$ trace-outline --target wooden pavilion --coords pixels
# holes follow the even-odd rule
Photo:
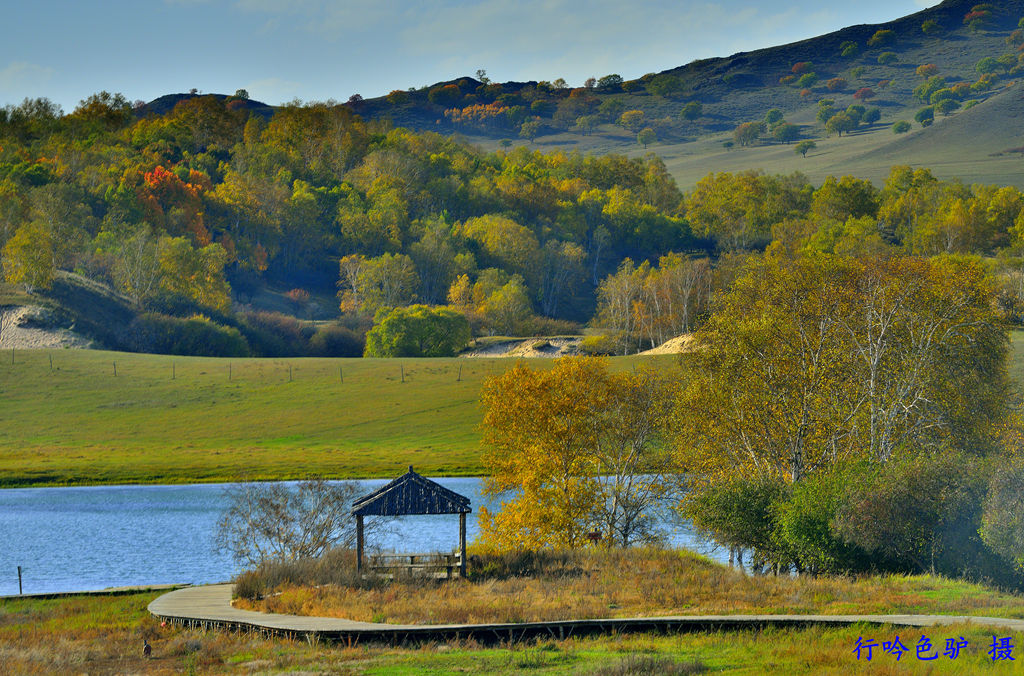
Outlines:
[[[416,473],[411,465],[407,473],[373,492],[356,500],[353,504],[351,513],[356,517],[357,529],[357,571],[362,572],[364,555],[364,516],[388,516],[458,514],[460,523],[460,551],[459,568],[460,578],[466,575],[466,515],[471,512],[469,498],[458,494]]]

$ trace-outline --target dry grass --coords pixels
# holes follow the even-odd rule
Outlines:
[[[987,653],[993,631],[973,624],[916,630],[861,626],[667,635],[633,634],[538,641],[486,649],[472,641],[431,642],[397,647],[375,644],[349,647],[261,637],[253,634],[189,630],[161,625],[146,613],[145,607],[158,593],[139,593],[122,596],[0,600],[0,674],[213,674],[228,673],[521,674],[582,674],[689,673],[790,674],[905,673],[963,674],[984,670],[985,674],[1013,673],[1018,662],[993,663]],[[947,638],[963,636],[971,643],[956,661],[944,658],[934,662],[916,662],[913,650],[897,662],[893,656],[876,652],[873,662],[857,662],[851,650],[859,636],[879,642],[891,640],[897,633],[906,646],[914,646],[926,634],[935,646],[943,646]],[[153,657],[147,660],[140,655],[143,637],[153,645]]]
[[[643,616],[766,613],[784,614],[909,613],[961,614],[1006,616],[1024,614],[1024,598],[977,585],[930,576],[898,576],[797,578],[747,575],[687,552],[650,549],[537,554],[516,561],[484,556],[475,558],[468,579],[449,582],[417,579],[347,582],[339,571],[312,577],[278,572],[265,588],[272,592],[260,601],[238,601],[241,606],[277,613],[342,617],[360,621],[420,624],[513,622]]]

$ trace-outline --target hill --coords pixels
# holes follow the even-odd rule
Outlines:
[[[1024,185],[1021,174],[1007,175],[1010,159],[991,155],[1019,145],[1024,129],[1019,118],[1008,115],[1004,93],[1020,98],[1013,85],[1020,71],[1016,50],[1024,40],[1017,27],[1024,12],[1024,1],[979,4],[974,0],[948,0],[939,5],[885,24],[852,26],[833,33],[790,44],[719,58],[701,60],[629,81],[611,75],[594,80],[588,88],[571,89],[544,82],[490,83],[467,77],[374,99],[347,103],[359,115],[417,129],[459,134],[489,150],[511,143],[549,150],[577,150],[601,154],[614,152],[637,156],[651,150],[663,158],[682,189],[689,189],[706,173],[760,167],[772,174],[800,170],[818,183],[828,174],[851,173],[877,181],[895,163],[934,167],[940,178]],[[911,143],[891,132],[891,124],[900,120],[912,121],[916,112],[931,102],[915,97],[915,90],[930,77],[943,77],[946,88],[960,82],[968,85],[957,102],[976,101],[975,108],[939,118],[932,128],[917,130]],[[800,137],[815,140],[820,149],[803,159],[795,155],[790,144],[773,142],[767,133],[756,146],[728,151],[723,147],[739,124],[760,120],[774,107],[799,128]],[[820,99],[833,99],[837,112],[857,103],[879,108],[881,119],[848,136],[829,137],[816,115]],[[646,149],[637,144],[637,130],[652,127],[660,140]],[[987,84],[978,69],[979,62],[989,57],[1007,61],[996,66]],[[639,110],[644,114],[637,124],[617,125],[622,112]],[[691,121],[679,116],[687,103],[700,103],[703,112]],[[520,138],[524,122],[538,123],[534,139]],[[854,98],[864,88],[874,93],[867,100]],[[973,134],[985,129],[985,143],[978,145]],[[919,76],[919,66],[933,65]]]

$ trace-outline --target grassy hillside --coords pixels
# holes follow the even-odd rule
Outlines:
[[[0,355],[0,486],[88,483],[147,483],[300,478],[312,473],[332,477],[384,477],[398,474],[409,464],[430,475],[471,475],[480,473],[477,426],[482,414],[477,403],[482,380],[515,364],[514,360],[400,359],[266,359],[228,360],[89,351],[19,351]],[[613,360],[618,368],[629,368],[638,357]]]
[[[191,482],[248,479],[290,479],[316,474],[332,477],[385,477],[399,474],[409,463],[429,475],[479,475],[478,426],[482,415],[477,399],[482,380],[518,363],[510,359],[349,359],[214,359],[87,351],[18,351],[0,355],[0,485],[8,487],[28,485]],[[1010,373],[1016,383],[1024,385],[1024,333],[1013,334]],[[675,356],[613,358],[614,368],[630,368],[637,363],[674,364]],[[537,359],[529,364],[541,369],[551,362]]]
[[[590,89],[585,96],[593,98],[595,110],[610,99],[619,99],[624,110],[643,110],[647,123],[656,129],[661,140],[645,149],[637,143],[636,134],[605,119],[589,134],[556,119],[550,109],[539,117],[542,132],[532,142],[519,138],[516,130],[454,124],[445,116],[445,106],[429,104],[428,92],[449,82],[411,92],[402,102],[382,98],[350,104],[361,116],[390,119],[396,124],[418,129],[460,133],[489,150],[499,149],[501,139],[550,151],[613,152],[636,156],[653,151],[663,158],[682,189],[690,189],[700,178],[713,171],[735,171],[759,168],[773,174],[800,170],[818,184],[829,174],[852,174],[879,182],[894,163],[933,167],[938,178],[1024,186],[1024,175],[1014,170],[1018,156],[1004,152],[1024,145],[1024,121],[1019,114],[1021,94],[1015,70],[1004,68],[997,83],[964,96],[979,102],[974,108],[936,117],[936,125],[925,129],[916,124],[910,136],[894,136],[890,126],[897,120],[913,121],[915,113],[926,104],[914,98],[913,90],[927,78],[917,74],[917,66],[933,63],[948,85],[979,80],[976,64],[985,57],[1017,56],[1017,45],[1007,43],[1024,13],[1024,2],[1017,0],[990,4],[990,17],[977,25],[963,22],[977,4],[976,0],[950,0],[887,24],[852,26],[833,33],[781,46],[695,62],[658,73],[678,78],[682,90],[663,96],[644,89],[654,73],[614,90]],[[799,125],[802,138],[815,140],[819,148],[804,159],[794,154],[792,145],[768,142],[758,146],[728,151],[722,147],[738,124],[762,119],[770,108],[782,110],[787,121]],[[864,87],[872,87],[876,96],[865,104],[881,109],[882,120],[854,134],[828,138],[823,124],[814,120],[819,99],[834,99],[837,111],[857,102],[853,93]],[[808,62],[818,81],[808,87],[782,82],[800,62]],[[529,107],[534,83],[504,83],[502,87]],[[681,107],[692,100],[703,104],[703,116],[690,122],[679,119]],[[891,40],[871,45],[872,37],[879,31],[892,31]],[[480,83],[464,77],[459,87],[470,92]],[[889,51],[896,61],[881,64],[878,57]],[[827,84],[836,77],[846,83],[832,91]],[[924,22],[934,22],[935,30],[923,31]],[[844,45],[856,45],[844,55]],[[461,104],[474,102],[472,94]]]

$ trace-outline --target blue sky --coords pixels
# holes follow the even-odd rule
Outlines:
[[[628,79],[711,57],[796,41],[853,24],[886,22],[937,3],[926,0],[867,0],[840,3],[800,0],[785,3],[736,0],[716,3],[682,0],[438,0],[428,3],[405,0],[47,0],[8,2],[0,30],[0,105],[19,102],[26,97],[46,96],[71,111],[82,98],[101,90],[123,93],[132,101],[195,88],[203,92],[230,93],[245,87],[253,98],[274,104],[298,98],[304,100],[347,99],[353,92],[369,97],[475,73],[481,67],[495,81],[564,79],[578,87],[586,78],[616,72]]]

